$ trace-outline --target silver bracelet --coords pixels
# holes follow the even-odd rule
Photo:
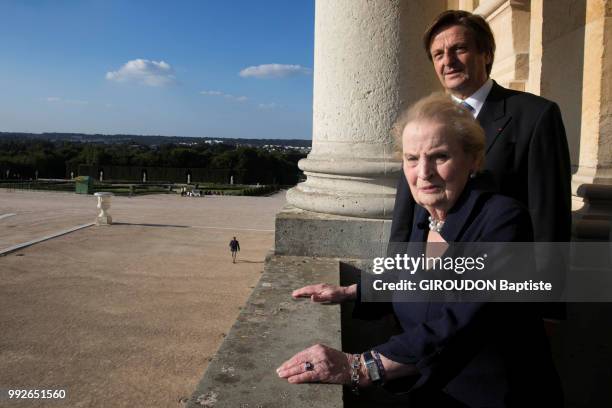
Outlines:
[[[353,354],[353,360],[351,364],[351,390],[355,395],[359,395],[359,373],[361,365],[361,354]]]

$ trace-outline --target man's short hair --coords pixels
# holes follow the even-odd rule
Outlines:
[[[495,48],[496,48],[493,34],[489,25],[483,17],[463,10],[447,10],[437,16],[426,30],[423,36],[423,45],[430,61],[432,60],[430,49],[433,38],[438,32],[445,28],[458,25],[464,27],[470,31],[476,43],[477,48],[481,52],[489,53],[491,57],[491,62],[486,65],[486,73],[490,74],[493,63]]]

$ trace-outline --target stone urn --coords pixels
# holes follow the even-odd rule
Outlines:
[[[97,197],[97,208],[99,212],[96,219],[96,225],[112,225],[112,219],[111,215],[107,213],[111,206],[111,198],[113,194],[109,192],[98,192],[93,195]]]

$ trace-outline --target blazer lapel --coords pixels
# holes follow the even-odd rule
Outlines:
[[[414,219],[410,238],[409,242],[422,242],[426,241],[428,231],[428,227],[429,223],[428,218],[429,214],[424,208],[419,205],[415,205],[414,215]]]
[[[506,112],[506,108],[505,104],[506,94],[505,89],[494,82],[491,90],[477,118],[477,119],[485,131],[486,141],[486,145],[485,154],[489,151],[503,130],[509,122],[511,118]]]
[[[463,191],[457,201],[448,213],[441,234],[445,241],[450,242],[461,242],[466,229],[472,222],[472,213],[475,213],[480,210],[475,208],[482,194],[488,194],[494,191],[494,184],[495,182],[490,173],[485,171],[473,179],[469,179]]]

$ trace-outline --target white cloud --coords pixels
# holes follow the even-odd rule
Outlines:
[[[279,78],[298,75],[307,75],[311,74],[312,70],[308,68],[297,65],[271,64],[262,64],[264,65],[251,66],[241,70],[239,74],[242,77],[269,78]]]
[[[257,106],[261,109],[266,110],[271,110],[276,108],[279,107],[276,103],[261,103]]]
[[[163,61],[154,61],[143,59],[135,59],[128,62],[121,67],[116,71],[106,72],[106,79],[110,81],[123,82],[133,81],[139,83],[149,86],[154,86],[159,87],[169,85],[175,83],[174,69],[169,64]]]
[[[248,100],[249,99],[245,96],[235,96],[230,94],[226,94],[225,97],[225,98],[239,102],[244,102]]]
[[[208,95],[215,96],[223,95],[223,93],[219,91],[215,91],[209,90],[211,91],[201,91],[200,93],[204,95]]]
[[[202,91],[199,93],[204,95],[211,96],[221,96],[227,99],[239,102],[246,102],[249,98],[245,96],[236,96],[231,94],[227,94],[220,91],[210,90],[204,90],[206,91]]]
[[[52,96],[48,96],[50,97],[41,98],[47,102],[52,103],[59,103],[73,105],[87,105],[90,103],[87,101],[71,99],[65,99],[58,97]]]

